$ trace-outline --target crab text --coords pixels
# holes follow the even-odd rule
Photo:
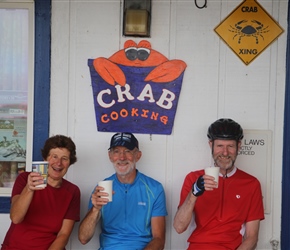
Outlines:
[[[241,8],[242,12],[258,12],[258,8],[256,7],[254,7],[250,6],[252,7],[246,6],[244,6]]]
[[[162,89],[162,93],[157,102],[155,100],[153,96],[153,92],[151,87],[150,84],[146,84],[145,86],[137,98],[140,101],[145,101],[147,98],[149,103],[156,103],[160,107],[168,110],[172,108],[173,104],[174,103],[172,103],[175,98],[175,94],[167,89]],[[125,97],[129,100],[135,100],[134,96],[130,93],[130,85],[126,84],[123,89],[120,85],[116,85],[115,87],[117,94],[118,98],[117,102],[121,103],[126,101]],[[112,99],[108,104],[104,100],[104,95],[111,95],[111,90],[109,89],[105,89],[101,91],[100,91],[97,96],[97,100],[100,106],[104,108],[109,108],[113,106],[116,102],[117,101]]]

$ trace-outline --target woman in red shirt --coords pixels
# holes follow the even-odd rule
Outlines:
[[[12,222],[2,245],[2,250],[27,250],[36,249],[40,250],[55,249],[64,249],[72,232],[75,221],[79,221],[80,217],[80,191],[78,187],[63,178],[67,172],[69,167],[77,161],[75,144],[70,138],[62,135],[56,135],[47,140],[42,150],[42,156],[44,160],[48,162],[48,171],[47,186],[44,188],[35,187],[43,182],[43,178],[38,172],[23,172],[17,178],[14,184],[12,192],[10,216]]]

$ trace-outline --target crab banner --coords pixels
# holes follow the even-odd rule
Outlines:
[[[134,133],[155,134],[171,134],[173,126],[183,79],[186,63],[180,60],[168,60],[165,56],[151,48],[150,42],[143,40],[136,44],[133,40],[129,40],[124,43],[124,49],[117,52],[108,58],[101,57],[94,59],[88,59],[88,64],[90,71],[95,110],[95,114],[98,131],[109,132],[114,132],[125,131]]]

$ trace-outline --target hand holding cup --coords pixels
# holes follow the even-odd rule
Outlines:
[[[220,168],[218,167],[209,167],[205,168],[205,173],[206,175],[214,177],[214,181],[217,183],[215,188],[218,188],[219,176]]]
[[[28,175],[27,182],[27,188],[32,191],[40,190],[46,188],[44,187],[39,187],[39,185],[43,184],[43,178],[41,174],[37,172],[32,172]]]
[[[38,185],[37,185],[34,187],[41,188],[45,188],[47,185],[47,176],[48,166],[48,162],[44,161],[35,161],[33,162],[32,163],[32,172],[36,172],[40,174],[42,178],[43,182]],[[37,181],[41,181],[41,177],[40,179]]]
[[[101,198],[106,198],[110,201],[108,202],[112,202],[112,187],[113,181],[111,180],[103,180],[105,181],[100,181],[98,184],[98,186],[102,187],[103,189],[102,193],[103,192],[104,192],[108,194],[108,196],[101,196]]]

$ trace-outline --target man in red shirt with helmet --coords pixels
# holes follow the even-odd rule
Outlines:
[[[212,155],[214,162],[214,167],[220,167],[218,188],[213,176],[205,175],[205,170],[199,170],[188,174],[185,179],[182,187],[178,209],[174,219],[174,227],[178,234],[185,231],[193,219],[195,223],[195,228],[188,239],[188,250],[196,249],[201,250],[227,250],[225,249],[251,250],[255,249],[257,245],[260,221],[264,219],[264,213],[260,183],[256,178],[239,169],[235,165],[235,161],[238,154],[243,136],[243,131],[240,125],[231,119],[225,119],[224,118],[216,121],[209,126],[207,135],[209,140],[209,145],[212,151]]]

